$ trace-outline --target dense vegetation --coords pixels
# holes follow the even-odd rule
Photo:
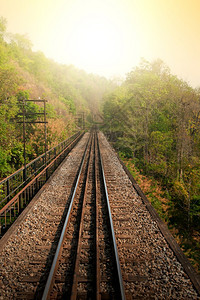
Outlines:
[[[48,120],[48,148],[52,147],[69,136],[81,126],[76,121],[78,114],[84,112],[90,121],[97,114],[100,99],[104,93],[113,89],[113,83],[102,77],[86,73],[77,69],[73,66],[62,65],[46,58],[44,54],[40,52],[33,52],[31,42],[23,35],[8,33],[6,29],[6,20],[0,17],[0,178],[3,178],[22,166],[23,160],[22,125],[17,123],[22,108],[19,101],[21,99],[46,99],[48,102],[47,106]],[[26,126],[26,145],[27,159],[31,160],[40,154],[44,152],[44,133],[43,124],[35,125],[31,124]],[[27,103],[26,108],[26,112],[42,112],[42,107],[33,103]]]
[[[123,84],[119,87],[102,77],[86,73],[70,65],[62,65],[46,58],[42,52],[33,52],[31,43],[25,36],[9,34],[6,30],[6,20],[0,17],[0,180],[22,166],[23,160],[22,125],[17,123],[22,108],[19,99],[47,99],[48,125],[48,148],[52,147],[69,136],[80,127],[76,122],[76,116],[83,111],[91,123],[93,119],[97,121],[104,119],[103,129],[121,156],[126,162],[136,178],[141,184],[150,178],[151,183],[147,194],[160,215],[177,234],[180,243],[187,253],[200,265],[199,249],[200,243],[200,90],[191,88],[187,83],[172,75],[167,67],[159,60],[152,63],[143,60],[140,65],[128,74]],[[31,160],[44,152],[44,132],[43,125],[26,125],[26,145],[27,159]],[[26,112],[42,112],[42,107],[33,103],[27,103]],[[99,113],[100,103],[102,107],[101,115]],[[100,102],[104,94],[103,106]]]
[[[160,206],[160,215],[171,225],[175,226],[179,234],[179,238],[186,249],[190,249],[190,255],[195,256],[196,261],[200,262],[199,252],[200,238],[200,91],[193,89],[186,83],[171,74],[169,70],[162,61],[158,60],[152,63],[143,60],[140,65],[127,75],[125,82],[117,89],[106,97],[103,108],[103,113],[105,122],[104,130],[116,148],[126,160],[134,172],[134,167],[142,174],[155,179],[161,185],[163,192],[162,196],[166,198],[168,209],[164,210]],[[159,206],[156,201],[154,206]],[[191,245],[193,250],[192,254]]]

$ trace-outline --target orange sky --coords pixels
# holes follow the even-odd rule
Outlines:
[[[170,68],[173,74],[189,82],[193,87],[200,86],[200,0],[0,0],[0,16],[6,17],[8,32],[27,34],[34,45],[34,50],[42,50],[47,57],[66,64],[72,64],[87,71],[110,77],[115,75],[123,76],[139,63],[141,57],[151,61],[160,57]]]

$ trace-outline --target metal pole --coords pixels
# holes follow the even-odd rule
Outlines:
[[[83,130],[85,130],[85,115],[83,111]]]
[[[47,162],[47,133],[46,118],[46,100],[44,100],[44,120],[45,124],[44,122],[44,128],[45,142],[45,166]]]
[[[24,183],[26,180],[26,129],[25,125],[26,127],[25,122],[25,99],[23,99],[23,136],[24,152],[23,154],[24,158],[24,164],[23,177]]]
[[[22,123],[21,121],[17,122],[18,123],[23,124],[23,135],[24,153],[23,152],[24,160],[24,164],[23,177],[23,181],[25,182],[27,178],[27,174],[26,159],[26,123],[32,124],[43,123],[44,123],[44,127],[45,143],[45,151],[44,162],[43,162],[46,166],[47,162],[47,128],[46,123],[47,125],[46,116],[46,104],[47,100],[31,100],[23,99],[18,101],[22,102],[23,107],[23,111],[19,113],[20,117],[22,114],[23,118],[23,119]],[[26,102],[43,102],[44,104],[44,112],[42,113],[27,113],[26,115],[26,110],[25,108]],[[37,120],[35,121],[26,121],[26,116],[30,116],[31,115],[44,115],[44,121]]]

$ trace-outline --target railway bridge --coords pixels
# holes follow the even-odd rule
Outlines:
[[[1,225],[0,256],[0,299],[200,299],[200,281],[198,275],[185,257],[178,245],[141,190],[108,142],[103,133],[94,130],[83,134],[77,135],[62,147],[56,155],[55,151],[49,162],[38,172],[34,171],[26,184],[21,185],[20,189],[16,188],[12,196],[9,193],[6,197],[6,204],[0,209]],[[5,186],[10,189],[10,182],[5,180]]]

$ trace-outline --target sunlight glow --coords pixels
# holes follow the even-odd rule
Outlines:
[[[101,69],[100,67],[111,66],[115,63],[120,60],[120,52],[122,55],[123,49],[123,38],[120,34],[120,31],[105,19],[94,18],[90,18],[82,21],[73,32],[70,41],[69,47],[71,51],[70,52],[76,60],[76,63],[80,64],[87,68],[96,69],[96,68]]]
[[[138,63],[141,56],[141,45],[139,37],[141,34],[139,33],[138,26],[133,26],[135,18],[132,11],[131,14],[134,19],[130,21],[129,11],[127,12],[121,2],[118,4],[113,0],[108,2],[95,0],[85,2],[83,6],[79,0],[67,7],[63,6],[61,11],[57,12],[59,17],[50,33],[54,38],[55,43],[51,44],[50,55],[52,57],[59,56],[58,62],[70,63],[89,72],[109,77],[125,72],[128,67]],[[68,13],[68,18],[66,18],[66,10]],[[57,45],[63,45],[58,49]],[[58,30],[62,28],[62,31]],[[132,50],[134,46],[134,52]]]
[[[49,58],[61,63],[74,66],[87,72],[99,74],[109,78],[113,76],[125,76],[133,67],[138,66],[141,56],[150,61],[160,58],[170,67],[173,72],[187,80],[192,80],[193,84],[199,85],[199,79],[200,61],[199,57],[200,49],[200,43],[198,38],[200,34],[200,20],[199,16],[200,6],[200,0],[109,0],[17,0],[0,0],[1,15],[8,19],[8,31],[14,33],[27,34],[34,46],[33,51],[42,51]]]

